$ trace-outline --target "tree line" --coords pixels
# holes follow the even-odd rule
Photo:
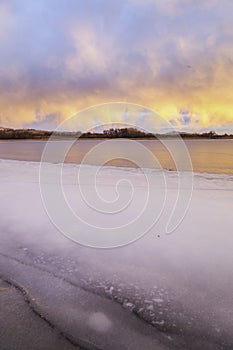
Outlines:
[[[86,139],[109,138],[120,138],[147,139],[176,138],[178,134],[182,139],[217,139],[221,138],[232,139],[233,135],[226,134],[222,135],[217,134],[213,131],[201,133],[178,133],[156,134],[150,133],[140,130],[136,128],[131,127],[129,128],[112,128],[104,130],[101,132],[86,132],[82,133],[81,131],[74,132],[64,131],[48,131],[32,129],[20,129],[0,128],[0,139],[47,139],[52,136],[56,138],[82,138]]]

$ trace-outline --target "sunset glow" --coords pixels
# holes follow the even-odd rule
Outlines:
[[[123,101],[147,106],[163,116],[179,129],[193,131],[215,130],[220,133],[233,132],[233,31],[232,27],[233,5],[231,0],[212,0],[203,2],[192,0],[168,0],[162,1],[154,0],[73,1],[58,1],[1,0],[0,8],[0,126],[9,127],[26,127],[52,129],[56,127],[58,123],[82,109],[101,103]],[[105,116],[107,123],[109,117]]]

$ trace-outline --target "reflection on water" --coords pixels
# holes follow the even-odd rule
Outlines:
[[[233,140],[186,140],[185,143],[189,151],[195,172],[203,172],[225,174],[233,174]],[[40,161],[40,160],[46,141],[37,141],[22,140],[18,141],[0,141],[0,158],[4,159],[8,159],[32,161]],[[152,140],[144,140],[139,142],[149,149],[158,160],[160,163],[162,168],[167,169],[175,170],[175,165],[171,155],[165,147],[160,141]],[[67,155],[65,161],[69,163],[80,163],[85,155],[89,151],[95,146],[102,141],[98,140],[81,140],[76,142],[75,142]],[[107,165],[129,167],[137,167],[137,165],[126,159],[113,159],[107,163]],[[59,152],[63,143],[68,141],[52,141],[56,143],[55,152]],[[115,151],[108,146],[106,151],[110,160]],[[92,164],[99,164],[100,160],[98,159],[94,159]],[[149,167],[154,168],[155,164],[147,164]],[[128,157],[126,149],[125,151],[126,158]],[[179,141],[174,141],[178,143]]]

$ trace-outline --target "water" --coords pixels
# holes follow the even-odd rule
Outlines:
[[[233,140],[185,140],[186,146],[190,154],[193,166],[193,170],[196,172],[203,172],[219,174],[233,174]],[[46,144],[46,141],[23,140],[18,141],[0,141],[0,159],[7,159],[33,161],[40,161],[43,150]],[[156,140],[143,140],[139,142],[150,150],[159,161],[163,169],[175,170],[175,165],[171,155],[160,141]],[[94,147],[99,144],[102,140],[80,140],[75,142],[67,155],[65,162],[72,163],[80,163],[85,155]],[[110,160],[106,163],[108,165],[124,167],[138,167],[132,161],[125,159],[114,159],[115,149],[116,146],[112,145],[111,147],[107,146],[105,150]],[[66,141],[55,141],[55,153],[59,153],[61,148]],[[93,164],[98,164],[101,160],[95,157],[91,163]],[[148,167],[155,167],[155,164],[149,164]],[[126,159],[128,156],[127,150],[125,152]],[[178,146],[179,141],[176,141]],[[143,153],[140,157],[143,158]],[[171,140],[170,142],[175,142]]]

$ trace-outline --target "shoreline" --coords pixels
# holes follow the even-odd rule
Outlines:
[[[186,141],[188,140],[192,141],[193,140],[199,140],[203,141],[207,140],[211,141],[220,140],[233,140],[233,136],[229,136],[227,137],[219,135],[215,137],[211,138],[198,136],[180,136],[179,134],[172,137],[173,136],[160,136],[159,138],[153,137],[144,137],[146,138],[140,137],[87,137],[58,137],[50,136],[52,137],[32,138],[0,138],[0,142],[5,141],[59,141],[68,141],[72,140],[89,141],[94,140],[92,141],[105,140],[126,140],[151,141],[172,140],[178,140],[176,141],[182,140]]]
[[[164,168],[145,168],[135,167],[121,166],[107,165],[103,165],[102,168],[108,169],[127,171],[147,171],[152,172],[150,171],[161,172],[166,172],[166,174],[175,174],[178,172],[174,169]],[[224,177],[228,179],[229,179],[233,178],[233,171],[228,173],[229,172],[223,173],[225,172],[218,172],[196,171],[192,171],[190,172],[188,171],[186,172],[191,173],[195,176],[204,176],[208,177],[215,176],[220,178]],[[42,160],[32,160],[3,158],[0,157],[0,162],[5,162],[10,161],[8,162],[30,163],[40,164]],[[98,165],[94,164],[87,164],[72,162],[59,163],[53,162],[48,162],[48,164],[55,164],[53,165],[59,164],[76,167],[82,166],[89,167],[98,167]],[[179,173],[185,173],[186,171],[180,171]]]

